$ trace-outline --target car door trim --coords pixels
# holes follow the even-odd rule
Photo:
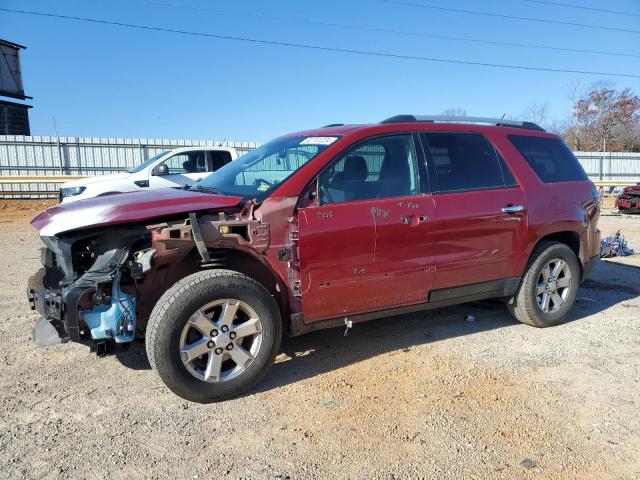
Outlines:
[[[295,313],[290,315],[290,323],[289,336],[293,337],[319,330],[344,326],[346,318],[353,323],[357,323],[387,317],[435,309],[475,301],[498,297],[508,297],[514,295],[521,281],[521,277],[514,277],[472,284],[451,288],[432,290],[428,295],[428,301],[405,306],[378,310],[345,316],[334,317],[306,324],[302,312]]]
[[[490,296],[501,297],[511,296],[515,293],[520,282],[520,277],[509,278],[482,282],[455,287],[433,290],[429,293],[429,301],[432,302],[448,300],[479,294],[490,294]]]

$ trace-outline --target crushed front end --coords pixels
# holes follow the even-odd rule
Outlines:
[[[625,187],[623,192],[616,198],[615,206],[622,212],[629,213],[640,213],[640,185],[636,186]]]
[[[137,282],[142,279],[150,267],[154,251],[150,246],[150,233],[143,227],[120,227],[77,233],[59,237],[41,237],[46,246],[41,250],[42,268],[29,279],[27,294],[32,309],[37,311],[42,317],[34,327],[33,338],[40,345],[72,341],[88,344],[99,353],[107,353],[114,345],[130,343],[136,335],[136,298]]]

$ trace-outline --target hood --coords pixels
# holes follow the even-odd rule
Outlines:
[[[57,205],[46,210],[35,217],[30,223],[39,231],[41,236],[53,236],[69,231],[125,223],[140,222],[181,213],[234,207],[240,204],[242,197],[217,195],[187,190],[168,188],[149,191],[127,193],[87,199]]]
[[[125,172],[114,174],[93,176],[67,182],[61,185],[61,188],[65,188],[85,186],[95,184],[106,182],[110,182],[118,180],[122,180],[127,178],[131,176],[131,174]]]

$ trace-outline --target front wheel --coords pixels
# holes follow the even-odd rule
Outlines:
[[[282,325],[279,310],[273,298],[262,285],[239,273],[226,270],[206,270],[186,277],[165,292],[154,308],[147,327],[146,348],[150,363],[167,387],[180,397],[194,402],[207,403],[229,399],[247,392],[263,379],[273,363],[281,343]]]
[[[561,243],[544,241],[538,246],[533,253],[519,287],[513,298],[508,301],[507,305],[510,312],[520,322],[537,327],[545,327],[552,326],[562,323],[569,313],[575,302],[580,282],[581,273],[578,259],[572,249]]]

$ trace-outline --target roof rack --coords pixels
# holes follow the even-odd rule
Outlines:
[[[525,121],[521,121],[480,117],[455,116],[439,115],[430,116],[426,115],[397,115],[381,121],[380,124],[405,123],[421,122],[438,123],[481,123],[499,126],[518,128],[541,131],[546,131],[536,123]]]

